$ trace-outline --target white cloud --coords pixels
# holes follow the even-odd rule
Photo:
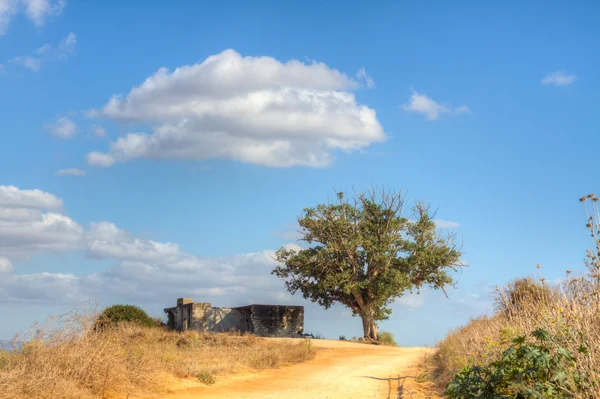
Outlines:
[[[26,303],[40,303],[44,304],[53,303],[81,303],[89,296],[85,293],[85,289],[80,282],[86,278],[81,278],[70,274],[42,272],[33,274],[9,274],[4,276],[0,282],[0,303],[4,302],[21,304]]]
[[[460,227],[460,223],[453,221],[448,221],[440,219],[434,219],[433,221],[435,224],[437,228],[446,229],[456,229]]]
[[[5,258],[0,258],[0,274],[5,273],[9,273],[14,271],[14,267],[12,263],[9,259]]]
[[[461,114],[463,113],[470,114],[472,113],[469,107],[465,105],[461,105],[461,106],[455,108],[454,111],[455,114]]]
[[[402,307],[406,307],[414,309],[420,308],[424,305],[428,290],[421,290],[421,292],[407,292],[393,303]]]
[[[76,44],[76,36],[72,31],[55,47],[49,44],[45,44],[28,55],[16,56],[8,61],[14,64],[19,65],[34,72],[38,72],[41,68],[43,64],[49,61],[58,60],[66,61],[70,55],[74,55]]]
[[[30,70],[34,72],[38,72],[40,70],[41,66],[41,59],[30,56],[17,56],[9,60],[9,61],[22,66],[25,68]]]
[[[102,108],[89,111],[90,117],[105,117],[118,121],[148,126],[153,132],[131,132],[111,143],[107,153],[91,152],[85,157],[90,165],[103,167],[140,158],[204,160],[210,158],[223,158],[272,167],[284,167],[298,165],[321,167],[331,164],[333,151],[340,150],[351,152],[385,140],[385,135],[373,109],[357,104],[352,90],[361,86],[359,82],[322,63],[305,64],[296,60],[283,63],[271,57],[244,57],[232,50],[226,50],[197,64],[181,67],[171,72],[165,68],[160,69],[125,96],[116,94]],[[369,85],[366,72],[361,77]]]
[[[427,120],[436,120],[443,114],[455,115],[467,113],[471,113],[470,107],[463,105],[454,108],[450,105],[444,105],[440,104],[426,95],[419,93],[412,89],[412,94],[408,104],[401,105],[401,108],[405,111],[423,114]]]
[[[62,200],[51,194],[38,190],[21,190],[13,186],[0,186],[0,258],[26,259],[39,252],[68,252],[82,247],[83,229],[74,221],[68,217],[58,212],[62,207]]]
[[[56,210],[62,208],[62,202],[58,197],[40,190],[21,190],[13,186],[0,186],[0,298],[0,302],[71,303],[81,302],[90,296],[106,299],[118,297],[139,300],[165,303],[184,294],[207,300],[219,297],[224,304],[239,305],[255,302],[269,302],[282,297],[283,282],[270,274],[274,264],[274,251],[269,250],[217,258],[201,257],[185,252],[175,243],[157,241],[134,235],[108,222],[92,223],[86,231],[73,220],[58,212],[46,212],[48,208]],[[13,265],[13,260],[25,260],[36,254],[48,252],[65,252],[84,250],[90,259],[111,259],[117,262],[104,272],[77,276],[71,274],[48,272],[29,274],[17,274]],[[302,300],[284,293],[287,302],[297,303]],[[292,243],[289,248],[299,248]]]
[[[62,200],[54,195],[37,189],[29,190],[22,190],[15,186],[8,186],[0,185],[0,208],[9,209],[27,209],[50,210],[61,210],[63,205]]]
[[[37,26],[43,26],[48,17],[59,16],[62,12],[66,5],[66,0],[59,0],[55,1],[45,0],[0,0],[0,36],[5,34],[12,19],[17,13],[21,11]]]
[[[60,117],[53,123],[49,123],[44,125],[44,129],[52,136],[56,138],[63,139],[69,139],[73,138],[76,133],[78,129],[76,124],[72,120],[67,117]]]
[[[50,0],[21,0],[25,8],[25,13],[29,19],[33,21],[35,25],[40,26],[44,25],[46,18],[50,16],[57,16],[61,14],[66,5],[66,0],[58,0],[54,2]]]
[[[542,79],[541,84],[543,85],[566,86],[574,83],[576,79],[576,75],[567,75],[566,73],[559,71],[548,74]]]
[[[101,126],[97,125],[93,125],[91,129],[93,135],[98,138],[102,138],[106,137],[106,130]]]
[[[69,168],[67,169],[61,169],[56,171],[56,175],[63,176],[86,176],[86,174],[83,170],[75,168]]]
[[[18,0],[0,0],[0,36],[5,34],[8,28],[10,22],[12,18],[16,13],[18,9]]]
[[[368,75],[365,68],[364,67],[359,70],[355,76],[360,81],[364,81],[365,85],[369,88],[375,88],[376,86],[374,81],[371,76]]]
[[[301,227],[297,223],[292,225],[283,226],[282,230],[275,232],[275,235],[283,239],[283,240],[295,242],[298,241],[304,237]]]

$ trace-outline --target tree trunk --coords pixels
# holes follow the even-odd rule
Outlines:
[[[378,334],[377,327],[374,318],[374,312],[372,309],[368,309],[368,310],[360,314],[361,319],[362,319],[364,339],[377,340]]]

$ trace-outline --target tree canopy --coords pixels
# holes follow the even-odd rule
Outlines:
[[[303,241],[309,246],[299,250],[281,248],[276,254],[276,259],[281,263],[271,272],[285,280],[286,288],[293,294],[299,290],[303,296],[327,308],[336,303],[342,303],[363,319],[364,338],[377,339],[377,321],[387,319],[391,313],[389,306],[394,300],[406,293],[426,285],[434,289],[442,289],[454,283],[449,271],[460,266],[461,253],[454,243],[454,235],[441,236],[437,232],[428,205],[419,202],[414,206],[412,221],[402,215],[405,199],[402,193],[374,188],[358,194],[350,201],[340,192],[335,203],[320,204],[312,208],[306,208],[298,219]]]

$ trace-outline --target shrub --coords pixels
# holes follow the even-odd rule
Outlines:
[[[389,332],[380,332],[378,336],[378,341],[384,344],[392,345],[396,346],[397,345],[394,338],[393,334]]]
[[[215,383],[216,381],[216,376],[211,372],[207,370],[203,370],[198,373],[197,377],[199,381],[207,385],[211,385]]]
[[[152,318],[142,309],[133,305],[114,305],[105,309],[99,316],[95,325],[95,329],[102,329],[114,326],[122,322],[129,322],[149,327],[157,326],[157,321]]]
[[[546,285],[537,281],[530,277],[518,279],[510,284],[503,290],[498,290],[497,305],[499,311],[509,317],[515,316],[520,311],[532,304],[547,303],[555,299],[556,292]]]
[[[575,367],[576,359],[568,350],[558,344],[558,340],[543,329],[537,329],[532,334],[533,342],[523,335],[513,339],[511,347],[504,351],[500,359],[486,366],[472,366],[466,367],[454,377],[447,387],[446,394],[450,399],[537,398],[555,399],[570,398],[576,394],[585,392],[584,383],[588,378]],[[588,349],[584,345],[580,345],[578,351],[584,354],[588,353]]]

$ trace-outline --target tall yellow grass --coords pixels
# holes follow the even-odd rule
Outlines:
[[[582,198],[582,202],[592,201],[592,212],[588,213],[588,226],[596,248],[587,252],[587,275],[575,279],[568,270],[564,281],[557,285],[550,285],[542,278],[529,278],[517,280],[506,287],[496,291],[495,300],[498,309],[493,316],[476,318],[464,326],[450,333],[439,345],[439,350],[434,359],[438,369],[438,380],[440,388],[444,387],[460,369],[467,365],[479,364],[486,365],[498,359],[503,351],[510,345],[510,340],[518,335],[527,334],[538,328],[544,328],[557,337],[562,345],[577,356],[577,367],[591,378],[591,384],[588,390],[589,397],[600,397],[600,219],[598,209],[598,197],[592,194]],[[590,350],[589,354],[578,353],[577,349],[583,344]]]
[[[248,369],[272,368],[304,361],[313,357],[314,353],[308,340],[269,341],[252,335],[199,333],[191,331],[183,333],[172,332],[159,327],[153,328],[130,324],[123,324],[103,332],[97,332],[91,327],[96,314],[86,315],[80,312],[74,312],[42,327],[36,326],[21,350],[13,353],[0,351],[0,399],[127,398],[166,392],[178,387],[186,387],[213,382],[222,375]]]

